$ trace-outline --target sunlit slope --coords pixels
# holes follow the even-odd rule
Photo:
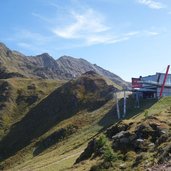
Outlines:
[[[153,167],[154,170],[156,168],[161,169],[164,165],[171,169],[167,163],[169,163],[171,159],[170,155],[171,149],[171,97],[164,97],[157,102],[150,100],[145,100],[141,102],[141,107],[139,112],[134,116],[129,119],[121,121],[115,124],[106,130],[94,140],[90,141],[87,147],[77,160],[77,165],[74,165],[71,170],[82,170],[82,168],[86,168],[86,164],[92,163],[88,170],[91,168],[91,171],[114,170],[137,170],[137,171],[150,169]],[[143,105],[148,102],[152,106],[149,107]],[[130,111],[134,112],[139,109],[133,109]]]

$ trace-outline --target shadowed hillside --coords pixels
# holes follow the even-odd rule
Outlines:
[[[32,141],[48,131],[50,129],[60,122],[64,120],[73,116],[82,110],[92,111],[99,108],[103,105],[113,97],[113,92],[115,89],[113,86],[107,85],[106,81],[100,76],[93,72],[90,72],[85,74],[81,77],[75,80],[69,82],[58,88],[29,111],[22,120],[12,126],[9,133],[4,137],[0,143],[1,159],[4,159],[14,154],[18,151],[31,143]]]
[[[65,83],[63,82],[65,81],[53,80],[41,80],[25,78],[13,78],[9,79],[0,79],[0,138],[1,140],[3,136],[7,134],[12,124],[13,124],[22,119],[28,111],[32,108],[37,104],[45,97],[55,89]]]

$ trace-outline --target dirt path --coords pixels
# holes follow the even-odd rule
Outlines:
[[[36,167],[36,162],[34,167],[33,164],[31,167],[27,166],[26,166],[18,170],[21,171],[37,171],[44,170],[49,167],[55,165],[59,164],[64,161],[75,157],[80,155],[83,151],[83,150],[79,151],[78,151],[73,154],[68,154],[67,156],[67,154],[59,156],[59,158],[54,158],[54,160],[48,163],[45,163],[41,165],[37,166]]]
[[[66,155],[61,159],[55,162],[53,162],[49,163],[44,166],[42,166],[38,168],[37,168],[33,171],[40,171],[38,170],[42,168],[45,169],[51,165],[58,164],[64,161],[69,159],[80,155],[83,151],[79,151],[81,152],[78,152],[74,154],[68,155],[66,157]]]

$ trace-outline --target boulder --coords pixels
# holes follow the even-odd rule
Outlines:
[[[113,138],[114,136],[122,131],[126,131],[129,127],[129,124],[123,121],[118,122],[116,125],[115,125],[108,129],[107,129],[106,133],[109,138]]]

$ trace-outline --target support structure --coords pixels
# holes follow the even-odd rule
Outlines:
[[[126,115],[126,91],[124,91],[124,99],[123,103],[124,101],[123,108],[123,119]]]
[[[117,95],[117,93],[115,93],[115,98],[116,102],[117,112],[118,119],[120,119],[120,113],[118,100]]]
[[[166,81],[170,67],[170,65],[168,65],[165,76],[163,82],[160,93],[160,97],[162,97],[163,92]]]
[[[135,95],[136,97],[135,96],[136,100],[135,108],[140,108],[139,97],[139,93],[137,91]]]

